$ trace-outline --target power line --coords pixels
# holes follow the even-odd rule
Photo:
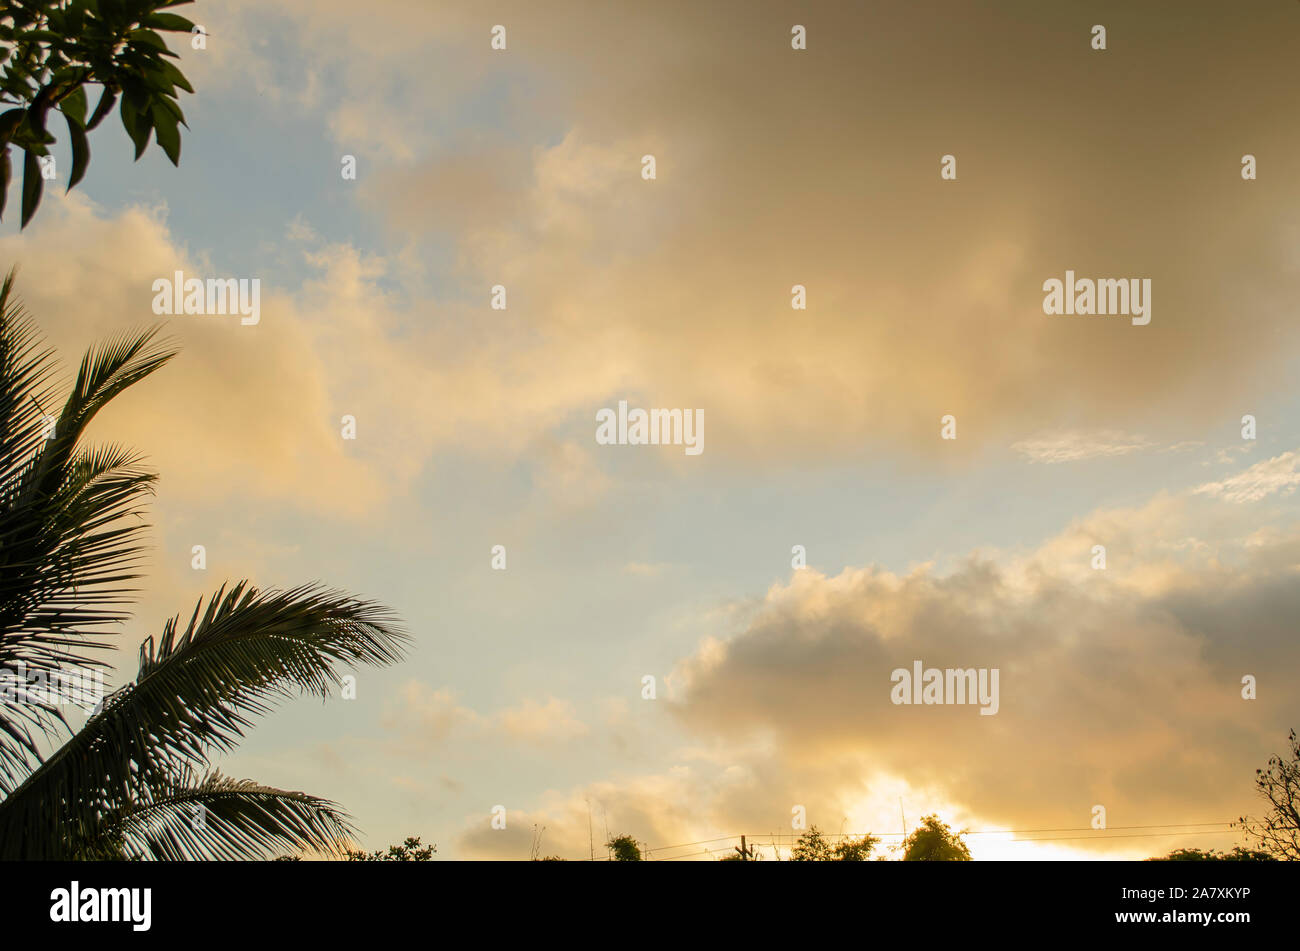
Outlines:
[[[714,854],[708,850],[702,850],[698,852],[686,853],[679,855],[666,857],[661,859],[657,859],[654,861],[669,861],[702,856],[711,856]]]
[[[1103,830],[1091,830],[1091,827],[1068,828],[1033,830],[983,830],[967,832],[961,834],[1030,834],[1038,832],[1072,832],[1103,831],[1161,828],[1175,828],[1232,825],[1230,821],[1194,823],[1179,823],[1107,827]]]
[[[659,851],[696,845],[704,845],[708,843],[740,838],[741,834],[736,834],[732,835],[726,835],[698,841],[676,845],[647,848],[644,852]]]
[[[1200,834],[1210,835],[1236,833],[1236,829],[1219,829],[1217,830],[1206,830],[1202,832],[1174,832],[1152,833],[1135,833],[1116,835],[1109,835],[1053,837],[1010,840],[1014,842],[1032,842],[1065,841],[1088,839],[1131,838],[1129,837],[1144,838]]]

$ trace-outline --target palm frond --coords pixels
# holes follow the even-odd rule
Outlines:
[[[76,677],[104,664],[88,652],[111,646],[95,638],[104,625],[125,620],[148,526],[136,519],[156,477],[139,466],[139,456],[117,447],[84,450],[78,444],[88,422],[115,396],[162,365],[176,352],[155,340],[156,329],[125,336],[87,353],[72,391],[57,418],[46,412],[57,406],[50,381],[54,363],[24,309],[12,298],[13,271],[0,286],[0,671]],[[9,792],[39,759],[37,738],[67,728],[57,703],[0,703],[0,793]]]
[[[277,700],[300,691],[325,698],[341,681],[337,665],[387,665],[400,660],[407,638],[386,608],[314,585],[263,593],[241,582],[228,591],[223,587],[204,606],[201,600],[183,631],[177,618],[168,621],[156,646],[152,637],[141,646],[138,679],[105,698],[103,709],[0,804],[0,858],[40,858],[64,848],[58,830],[93,828],[103,814],[147,794],[147,789],[190,767],[206,764],[210,752],[232,750],[256,715],[266,713]]]
[[[146,526],[138,519],[157,477],[141,466],[140,456],[119,446],[84,449],[80,444],[88,423],[116,396],[166,363],[176,351],[157,341],[155,330],[125,335],[88,351],[56,420],[52,356],[12,293],[12,271],[0,286],[0,859],[145,858],[253,858],[284,850],[342,851],[352,833],[347,816],[327,800],[200,771],[211,754],[232,750],[254,718],[295,692],[327,697],[350,664],[386,665],[400,660],[407,638],[386,608],[314,585],[262,593],[243,582],[199,602],[185,627],[177,616],[142,645],[137,679],[103,698],[79,731],[71,732],[61,712],[68,684],[107,665],[88,651],[114,646],[97,640],[105,625],[124,620],[141,560]],[[43,740],[66,730],[72,736],[46,759]],[[57,683],[54,692],[28,689],[29,674]]]
[[[52,349],[44,346],[34,322],[12,295],[15,273],[11,269],[0,286],[0,486],[8,486],[15,475],[35,453],[45,435],[45,407],[54,407],[54,390],[50,381],[55,368]]]
[[[87,351],[81,363],[76,382],[59,416],[53,438],[46,440],[19,483],[19,502],[32,502],[52,496],[66,475],[65,470],[87,425],[108,402],[127,388],[160,368],[176,354],[176,348],[156,341],[159,329],[155,326],[140,332],[125,334]]]
[[[75,856],[88,859],[125,858],[171,861],[200,859],[227,860],[265,859],[279,853],[307,850],[341,856],[356,835],[349,818],[335,803],[300,792],[283,790],[225,776],[215,771],[199,779],[187,772],[173,781],[152,785],[141,798],[129,800],[104,817],[90,836],[75,844]]]

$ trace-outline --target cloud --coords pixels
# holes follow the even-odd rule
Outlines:
[[[709,458],[785,460],[815,452],[821,460],[874,447],[916,457],[972,458],[982,444],[1008,444],[1044,463],[1132,452],[1146,443],[1113,424],[1147,427],[1173,415],[1196,436],[1232,394],[1267,386],[1293,348],[1287,308],[1299,270],[1272,266],[1290,241],[1250,215],[1271,213],[1212,192],[1203,214],[1225,205],[1260,239],[1250,247],[1187,227],[1181,187],[1134,196],[1127,178],[1107,191],[1116,208],[1154,208],[1159,228],[1094,223],[1089,189],[1053,189],[1049,214],[1038,182],[1086,178],[1094,142],[1075,152],[1049,149],[1059,89],[1080,67],[1067,64],[1053,81],[1013,90],[1015,109],[1050,118],[1020,132],[969,126],[964,96],[930,95],[899,79],[900,71],[939,76],[966,35],[941,31],[919,61],[892,48],[846,58],[843,38],[864,25],[866,13],[846,8],[811,26],[815,46],[799,59],[786,46],[787,16],[779,4],[722,5],[705,18],[684,2],[613,16],[582,5],[504,5],[513,40],[507,54],[493,55],[479,14],[385,0],[361,23],[336,0],[290,1],[275,18],[260,4],[232,4],[210,27],[210,50],[187,52],[198,82],[295,96],[299,60],[310,67],[312,93],[299,101],[367,161],[354,191],[359,209],[386,229],[378,252],[323,238],[301,217],[287,226],[288,250],[310,268],[307,281],[277,288],[269,270],[263,325],[248,334],[172,322],[191,345],[184,378],[169,385],[159,422],[180,434],[165,456],[169,471],[184,466],[205,498],[262,496],[358,518],[395,496],[445,449],[541,459],[539,485],[562,500],[600,485],[600,464],[582,458],[594,410],[616,398],[709,411]],[[77,313],[78,328],[118,328],[143,311],[138,282],[206,262],[177,245],[160,212],[106,217],[75,197],[46,208],[30,233],[3,240],[42,286],[23,290],[43,312]],[[1159,302],[1151,327],[1121,333],[1103,322],[1050,320],[1041,313],[1041,279],[1065,267],[1124,270],[1133,261],[1154,278]],[[919,94],[937,115],[917,126],[900,105],[897,133],[916,147],[881,149],[873,119],[843,90],[866,86],[903,104]],[[963,130],[963,177],[955,184],[919,170],[934,125]],[[1225,315],[1245,294],[1270,347],[1252,347]],[[992,17],[1000,48],[1032,54],[1038,35]],[[584,36],[634,33],[664,42],[570,44],[569,18],[582,18]],[[226,36],[255,35],[246,70],[233,70]],[[342,414],[356,415],[362,436],[347,446],[337,436]],[[487,308],[488,288],[502,282],[510,294],[506,312]],[[956,413],[962,439],[939,440],[938,419]],[[1265,82],[1260,110],[1290,108]],[[660,177],[641,180],[640,157],[656,154]],[[808,287],[808,311],[790,309],[793,284]],[[1034,175],[993,155],[1035,156]],[[1169,151],[1194,168],[1207,145]],[[1167,340],[1161,313],[1181,313],[1178,335]],[[113,250],[127,245],[141,252],[129,269]],[[1074,429],[1035,438],[1066,414]],[[433,75],[425,65],[434,50],[447,66]],[[1101,260],[1076,260],[1099,245],[1111,248]],[[1063,238],[1059,220],[1081,222]],[[916,222],[942,219],[941,234]]]
[[[1251,808],[1251,777],[1300,715],[1300,701],[1280,686],[1300,675],[1300,652],[1288,628],[1300,605],[1300,524],[1265,533],[1242,527],[1229,507],[1188,494],[1158,497],[1136,510],[1095,512],[1027,555],[990,560],[976,555],[944,576],[927,566],[900,575],[874,567],[852,568],[830,577],[806,569],[767,592],[744,625],[729,637],[710,639],[672,674],[675,716],[697,736],[739,744],[762,736],[773,744],[772,762],[794,774],[815,765],[864,763],[1002,828],[1085,826],[1093,804],[1105,805],[1112,824],[1228,820]],[[928,667],[1000,669],[1000,710],[983,717],[973,705],[911,706],[890,703],[891,672],[919,660]],[[1121,555],[1104,572],[1090,569],[1085,542],[1102,539]],[[1240,696],[1246,674],[1271,686],[1252,702]],[[1145,539],[1135,552],[1125,545],[1129,536]]]
[[[416,734],[428,741],[439,742],[446,739],[453,731],[462,726],[479,722],[480,718],[474,711],[459,704],[453,692],[447,688],[433,689],[417,680],[411,680],[402,685],[397,695],[397,702],[389,707],[381,721],[387,729]]]
[[[494,413],[525,412],[530,426],[555,427],[631,392],[655,405],[700,406],[711,414],[710,452],[727,459],[785,459],[805,451],[825,458],[871,445],[912,457],[972,458],[982,445],[1015,443],[1046,462],[1134,451],[1133,437],[1045,443],[1026,436],[1067,419],[1077,433],[1110,432],[1116,418],[1166,444],[1203,436],[1228,400],[1282,385],[1297,336],[1288,312],[1298,288],[1290,235],[1276,224],[1274,208],[1300,197],[1292,180],[1274,181],[1269,203],[1242,203],[1239,190],[1203,189],[1195,209],[1185,202],[1186,187],[1219,161],[1222,138],[1204,136],[1202,117],[1167,107],[1162,86],[1138,83],[1126,66],[1097,79],[1087,57],[1067,57],[1030,84],[1007,64],[1038,61],[1045,36],[1074,29],[1065,10],[990,15],[974,29],[959,16],[931,34],[923,51],[882,42],[864,56],[860,39],[905,29],[905,14],[841,6],[815,17],[806,54],[789,50],[786,5],[665,3],[611,14],[583,4],[504,4],[495,16],[511,31],[509,51],[493,54],[482,16],[387,0],[362,24],[327,1],[293,4],[296,48],[322,70],[339,69],[349,87],[330,115],[346,139],[385,142],[358,188],[359,202],[399,239],[440,255],[467,299],[500,282],[509,286],[512,309],[493,323],[504,336],[465,352],[472,373],[443,364],[461,399],[445,424],[455,432],[497,432]],[[1269,116],[1288,116],[1283,46],[1253,58],[1263,74],[1252,126],[1204,73],[1184,71],[1188,49],[1228,65],[1241,23],[1208,17],[1177,52],[1152,48],[1143,75],[1176,75],[1226,117],[1221,135],[1235,142]],[[1049,319],[1042,312],[1042,281],[1068,268],[1087,274],[1139,275],[1153,279],[1155,311],[1146,329],[1090,320]],[[1105,110],[1120,94],[1133,104],[1097,135],[1080,142],[1059,101]],[[1118,144],[1141,137],[1157,156],[1122,176],[1105,160]],[[1032,122],[972,123],[976,104],[992,100]],[[1195,223],[1220,212],[1253,238],[1207,233]],[[956,444],[938,439],[938,419],[951,412],[962,422]],[[438,134],[397,121],[417,101]],[[939,156],[956,148],[960,178],[940,180]],[[1158,28],[1154,13],[1126,13],[1131,32]],[[978,80],[951,87],[951,64],[959,57]],[[657,156],[658,179],[640,179],[640,158]],[[806,312],[789,307],[796,282],[809,290]],[[1245,300],[1253,316],[1250,336],[1232,318]],[[430,74],[420,43],[450,66]],[[1142,118],[1154,110],[1171,116],[1155,133]],[[641,36],[634,49],[602,38]],[[520,451],[507,435],[497,450]]]
[[[152,282],[180,270],[190,277],[214,275],[205,259],[176,244],[161,210],[133,207],[111,216],[75,192],[63,200],[53,196],[28,232],[0,238],[0,257],[19,264],[17,292],[68,368],[91,344],[161,322],[165,333],[180,344],[181,353],[169,366],[119,398],[95,425],[91,437],[99,441],[121,440],[141,448],[163,475],[166,495],[214,504],[269,497],[298,506],[352,515],[375,506],[383,496],[384,474],[351,454],[338,431],[339,406],[331,394],[330,374],[309,330],[285,295],[263,288],[261,323],[242,327],[236,318],[184,317],[160,320],[152,313]]]
[[[1255,464],[1243,472],[1223,480],[1208,483],[1197,488],[1196,492],[1220,497],[1230,502],[1240,503],[1257,502],[1275,493],[1285,496],[1293,494],[1300,485],[1300,456],[1294,451],[1288,451],[1278,456]]]
[[[664,707],[689,741],[655,756],[656,771],[619,774],[511,805],[509,835],[472,817],[456,846],[474,857],[521,858],[529,852],[534,827],[546,829],[542,851],[580,859],[587,851],[588,803],[598,825],[653,846],[707,842],[660,853],[706,859],[725,853],[738,829],[789,848],[791,808],[798,804],[822,829],[885,834],[885,848],[896,843],[898,798],[912,815],[935,811],[957,827],[981,831],[969,840],[978,857],[1148,856],[1185,844],[1206,845],[1204,832],[1153,839],[1076,839],[1060,844],[986,830],[1089,829],[1094,805],[1105,806],[1110,826],[1225,822],[1254,809],[1251,778],[1300,715],[1300,701],[1284,686],[1300,674],[1300,654],[1289,621],[1300,608],[1300,521],[1293,507],[1277,507],[1261,530],[1258,512],[1194,490],[1158,494],[1139,506],[1096,510],[1028,551],[975,551],[948,573],[923,564],[901,574],[866,565],[829,576],[805,568],[730,616],[733,630],[706,639],[670,673]],[[999,711],[982,717],[976,705],[894,705],[891,672],[917,660],[932,668],[996,668],[1000,671]],[[1092,568],[1092,544],[1108,545],[1108,568]],[[1243,676],[1259,682],[1258,699],[1242,698]],[[623,704],[600,730],[627,725]],[[1211,844],[1236,842],[1234,832]]]
[[[718,835],[719,828],[747,820],[759,822],[745,807],[765,799],[764,776],[742,765],[717,770],[710,763],[675,766],[660,774],[645,774],[587,784],[570,790],[547,792],[530,808],[515,807],[507,810],[507,828],[493,829],[486,816],[467,819],[466,826],[457,839],[457,851],[467,857],[489,859],[516,859],[528,858],[535,829],[541,829],[541,854],[574,860],[587,858],[593,846],[596,858],[604,859],[606,835],[631,835],[646,847],[675,846]],[[651,856],[661,858],[706,852],[705,846],[695,845],[689,848],[665,849]],[[720,856],[730,850],[731,842],[719,839],[710,843]],[[777,819],[768,815],[760,827]]]
[[[1095,457],[1124,455],[1151,447],[1153,443],[1144,437],[1110,430],[1094,432],[1079,432],[1075,431],[1043,435],[1013,443],[1011,448],[1029,458],[1031,462],[1054,463],[1078,461]]]
[[[581,506],[601,497],[608,483],[586,445],[547,433],[588,396],[608,386],[617,369],[593,370],[597,355],[577,347],[543,368],[506,336],[476,329],[454,304],[439,321],[428,321],[429,300],[394,288],[408,278],[403,261],[324,239],[301,217],[288,223],[286,249],[306,264],[308,277],[299,285],[281,289],[263,273],[261,322],[247,328],[231,317],[174,317],[161,320],[152,313],[152,282],[180,270],[188,276],[215,276],[214,266],[176,241],[162,208],[131,207],[113,216],[75,192],[51,197],[30,230],[0,238],[0,255],[20,265],[17,291],[67,366],[93,342],[158,322],[181,346],[181,355],[159,374],[121,397],[95,426],[94,438],[138,444],[163,474],[165,495],[193,507],[271,499],[292,509],[352,519],[378,514],[407,488],[440,449],[532,458],[537,491],[561,503]],[[357,439],[342,439],[343,416],[356,418]],[[548,375],[554,369],[568,382],[559,384]],[[128,260],[117,252],[132,247]]]
[[[549,502],[572,507],[587,506],[601,499],[609,489],[612,480],[596,465],[591,448],[570,440],[562,442],[549,437],[542,437],[529,455],[534,465],[534,484]]]
[[[557,740],[566,741],[581,737],[589,732],[587,726],[576,717],[571,703],[551,696],[543,704],[527,698],[517,706],[500,711],[495,718],[496,725],[511,739],[531,742]]]
[[[483,740],[531,744],[552,742],[563,744],[586,735],[590,730],[578,717],[570,701],[550,696],[543,701],[525,698],[517,704],[488,714],[482,714],[460,703],[455,692],[448,688],[435,689],[417,679],[405,682],[387,707],[382,721],[385,728],[426,746],[442,745],[457,733]]]
[[[1240,446],[1233,446],[1219,449],[1215,451],[1214,462],[1220,464],[1234,464],[1238,462],[1238,456],[1252,452],[1257,444],[1255,441],[1249,441]]]

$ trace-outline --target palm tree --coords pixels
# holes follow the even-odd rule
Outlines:
[[[137,677],[91,706],[86,697],[63,696],[30,685],[102,683],[105,626],[126,621],[144,546],[143,502],[152,492],[156,475],[141,467],[141,456],[120,446],[82,448],[82,433],[108,401],[165,364],[177,351],[155,340],[156,330],[123,337],[88,351],[57,419],[43,409],[56,404],[53,359],[23,308],[11,298],[13,272],[0,287],[0,679],[0,859],[187,858],[261,858],[292,848],[343,854],[354,835],[348,816],[328,800],[229,778],[210,768],[210,756],[233,749],[255,717],[286,696],[304,692],[325,698],[340,681],[339,669],[356,664],[388,665],[400,660],[407,638],[387,608],[314,585],[260,592],[243,581],[216,591],[183,625],[177,616],[141,645]],[[84,704],[89,715],[80,729],[73,729],[62,712],[67,700]]]

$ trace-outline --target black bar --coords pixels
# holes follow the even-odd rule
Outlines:
[[[737,863],[445,863],[302,862],[230,863],[33,863],[0,865],[6,937],[40,936],[88,939],[214,936],[255,940],[357,937],[397,941],[412,930],[448,941],[467,923],[475,934],[570,935],[564,940],[598,941],[609,924],[668,938],[687,923],[736,927],[756,936],[800,928],[831,934],[843,928],[920,927],[916,939],[982,935],[989,938],[1107,934],[1183,940],[1198,934],[1217,941],[1294,924],[1293,898],[1300,880],[1292,863],[1217,862]],[[129,911],[143,911],[143,890],[118,922],[53,921],[59,888],[70,894],[75,880],[83,904],[89,889],[149,889],[149,928],[137,930]],[[110,893],[105,908],[121,901],[122,893]]]

